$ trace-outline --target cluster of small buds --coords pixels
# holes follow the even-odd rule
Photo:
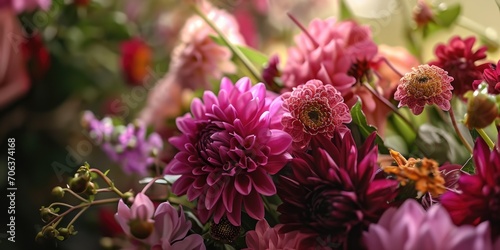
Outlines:
[[[52,189],[51,194],[55,197],[60,199],[65,197],[68,194],[78,200],[78,204],[73,204],[61,202],[54,202],[47,207],[43,206],[39,209],[41,219],[46,224],[37,234],[35,239],[38,243],[43,244],[57,240],[62,241],[77,233],[72,225],[81,214],[92,205],[111,203],[116,203],[121,200],[128,204],[132,203],[134,195],[131,191],[123,193],[115,187],[114,183],[107,177],[107,173],[104,173],[97,169],[90,168],[90,164],[86,163],[78,169],[72,178],[70,178],[66,187],[57,186]],[[59,226],[64,217],[76,210],[80,210],[64,228]],[[118,196],[117,198],[97,199],[94,197],[100,192],[109,192],[113,192]],[[107,186],[106,188],[99,188],[97,180],[101,179]]]
[[[488,126],[492,123],[499,118],[500,114],[498,104],[498,98],[490,93],[488,93],[488,85],[482,82],[474,92],[470,91],[464,95],[468,99],[467,108],[467,112],[465,116],[464,122],[466,126],[470,129],[480,129],[484,128]]]
[[[86,111],[82,118],[82,125],[87,131],[96,144],[100,145],[104,152],[114,161],[120,164],[126,174],[137,174],[145,176],[149,167],[155,163],[155,160],[163,147],[163,142],[160,136],[156,133],[146,134],[146,128],[144,124],[137,122],[126,125],[119,124],[115,125],[110,117],[106,117],[101,120],[96,119],[92,112]]]

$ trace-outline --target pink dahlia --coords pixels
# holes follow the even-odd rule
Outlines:
[[[171,138],[169,142],[180,151],[166,167],[166,174],[182,175],[172,186],[172,190],[177,196],[186,194],[190,201],[197,199],[197,212],[201,221],[205,222],[212,217],[215,223],[219,223],[222,217],[226,216],[233,225],[239,226],[241,222],[241,213],[243,208],[250,217],[259,220],[264,218],[264,206],[260,195],[270,196],[276,194],[276,188],[269,174],[275,174],[288,162],[291,157],[287,151],[292,141],[291,137],[284,131],[270,128],[272,117],[280,105],[272,105],[272,101],[266,97],[266,90],[263,83],[259,83],[253,86],[248,78],[242,78],[234,84],[228,79],[224,78],[221,83],[218,95],[206,90],[202,99],[194,99],[191,106],[191,113],[177,119],[177,126],[183,135]]]
[[[344,123],[348,123],[352,120],[348,107],[343,101],[341,94],[331,85],[325,85],[319,80],[310,80],[306,83],[294,88],[292,92],[287,92],[282,95],[283,103],[282,105],[285,110],[281,122],[283,126],[283,130],[292,136],[294,146],[298,148],[307,148],[311,139],[317,136],[324,136],[330,139],[333,137],[335,129],[344,132],[348,130]]]
[[[202,88],[207,89],[212,89],[210,82],[211,79],[220,79],[223,74],[232,73],[236,72],[236,67],[231,61],[232,54],[227,47],[218,44],[210,37],[213,35],[217,36],[217,34],[200,16],[194,16],[188,19],[180,33],[181,35],[181,43],[173,50],[170,71],[179,79],[182,86],[194,89]],[[244,44],[244,40],[239,31],[239,27],[234,17],[225,11],[211,6],[208,2],[202,1],[202,9],[210,20],[223,32],[230,42],[238,44]]]
[[[491,94],[496,94],[494,95],[500,94],[500,59],[497,64],[490,64],[483,72],[483,78],[484,80],[477,80],[473,82],[473,89],[477,89],[479,85],[480,84],[484,81],[488,84],[488,93]]]
[[[482,46],[478,49],[474,51],[472,48],[476,40],[474,37],[470,37],[463,39],[457,36],[455,36],[449,40],[449,45],[439,44],[435,50],[436,60],[430,62],[428,64],[438,66],[446,71],[455,79],[451,82],[454,89],[453,93],[460,97],[466,92],[472,89],[472,85],[475,80],[482,79],[482,73],[484,69],[488,67],[487,63],[476,65],[476,62],[487,57],[486,56],[487,46]]]
[[[317,249],[317,247],[341,247],[352,249],[358,249],[362,230],[366,229],[369,224],[377,221],[379,217],[388,206],[388,202],[394,198],[396,194],[397,181],[386,179],[376,174],[379,169],[377,162],[377,148],[374,144],[375,134],[370,135],[362,147],[357,148],[349,131],[343,137],[337,132],[331,141],[324,138],[313,147],[309,154],[304,152],[297,152],[296,157],[290,163],[292,173],[288,176],[280,176],[278,187],[278,194],[283,202],[277,209],[281,214],[279,218],[283,226],[280,232],[298,231],[308,236],[300,242],[300,249]]]
[[[475,145],[473,153],[473,158],[476,169],[476,174],[472,175],[462,174],[458,182],[458,192],[449,191],[441,196],[441,203],[449,212],[453,220],[457,225],[468,224],[476,225],[484,221],[490,221],[494,235],[500,235],[500,150],[498,141],[492,152],[482,139],[478,139]]]
[[[285,233],[279,233],[279,231],[282,226],[283,225],[279,224],[272,228],[269,225],[266,220],[260,220],[256,225],[255,230],[249,231],[246,234],[245,238],[247,246],[246,250],[253,250],[276,249],[291,250],[298,249],[298,242],[305,236],[296,231]]]
[[[452,97],[453,86],[449,83],[453,81],[453,77],[448,76],[447,72],[437,66],[421,65],[412,69],[412,72],[407,73],[401,78],[401,82],[394,95],[394,99],[400,101],[398,107],[408,106],[415,115],[421,114],[426,104],[430,105],[435,104],[443,110],[448,111],[450,108],[450,101]]]
[[[489,250],[498,249],[493,246],[490,234],[490,226],[488,222],[484,222],[477,227],[467,226],[462,226],[458,227],[453,224],[447,211],[439,205],[432,206],[427,212],[414,200],[409,199],[398,209],[393,207],[384,212],[378,223],[370,225],[368,231],[363,233],[364,242],[368,249],[378,250],[401,249],[451,250],[457,250],[480,249]]]
[[[377,45],[373,42],[370,29],[366,26],[361,26],[352,21],[338,22],[333,17],[325,20],[314,19],[310,24],[309,28],[295,38],[297,46],[290,49],[288,53],[288,60],[285,66],[283,74],[283,80],[286,87],[291,88],[303,83],[311,79],[320,79],[323,83],[333,85],[337,90],[341,92],[348,105],[352,106],[357,99],[353,94],[351,88],[356,82],[360,82],[367,78],[369,74],[371,66],[371,62],[377,53]]]

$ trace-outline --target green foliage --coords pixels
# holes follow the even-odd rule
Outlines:
[[[377,132],[376,128],[367,124],[366,118],[361,108],[361,103],[359,100],[351,109],[352,122],[357,126],[361,134],[364,138],[368,137],[371,133]],[[388,150],[383,141],[377,133],[375,141],[378,146],[380,152],[383,153],[388,153]]]

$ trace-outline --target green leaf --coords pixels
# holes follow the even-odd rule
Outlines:
[[[262,69],[269,59],[266,55],[252,48],[246,46],[236,45],[235,45],[242,53],[243,55],[249,59],[252,64],[257,67],[258,70],[262,70]],[[212,35],[211,37],[213,41],[219,45],[223,46],[227,46],[227,44],[218,36],[216,36]]]
[[[442,10],[438,10],[435,15],[434,18],[437,24],[443,27],[449,27],[453,24],[455,23],[461,12],[461,6],[460,4],[456,4],[454,5],[448,6],[448,7]]]
[[[109,169],[104,172],[104,176],[107,176],[108,172],[109,174],[110,169]]]
[[[353,17],[353,15],[351,11],[348,6],[347,6],[345,2],[347,0],[341,0],[340,3],[340,20],[343,20],[348,19]]]
[[[363,137],[365,138],[367,137],[374,132],[377,132],[376,128],[367,124],[366,118],[361,108],[361,103],[359,100],[351,109],[352,122],[357,125]],[[379,147],[379,151],[382,153],[387,153],[389,152],[383,141],[377,133],[376,137],[375,142]]]
[[[474,174],[475,172],[475,168],[473,162],[472,157],[472,155],[462,167],[461,170],[470,174]]]

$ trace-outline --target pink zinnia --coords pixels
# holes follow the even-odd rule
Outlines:
[[[285,110],[281,122],[283,126],[283,130],[292,136],[294,146],[298,148],[305,148],[309,143],[311,139],[317,136],[324,136],[332,139],[335,129],[346,132],[347,128],[343,123],[348,123],[352,120],[348,107],[343,101],[341,94],[331,85],[325,85],[319,80],[311,80],[295,88],[294,87],[292,92],[288,92],[282,95],[283,103],[282,105]]]
[[[266,220],[259,220],[256,225],[255,230],[249,231],[247,232],[245,237],[247,246],[246,250],[255,250],[274,249],[293,250],[298,249],[298,242],[305,236],[296,231],[285,233],[279,233],[280,228],[284,225],[279,224],[272,228],[269,225]]]
[[[441,203],[449,212],[454,222],[459,225],[466,224],[471,224],[476,225],[484,221],[490,221],[494,235],[500,235],[500,148],[498,144],[491,151],[483,139],[479,138],[474,146],[473,157],[474,163],[476,170],[474,175],[462,174],[458,182],[458,192],[449,191],[441,196]]]
[[[429,62],[430,65],[435,65],[447,71],[454,79],[451,83],[454,88],[453,93],[457,96],[461,97],[466,92],[473,89],[472,86],[474,80],[482,79],[482,73],[484,69],[488,67],[487,63],[476,65],[477,61],[487,58],[486,57],[487,46],[482,46],[476,50],[472,49],[476,40],[474,37],[470,37],[463,39],[458,36],[455,36],[450,39],[449,44],[439,44],[435,50],[436,60]]]
[[[458,227],[453,224],[449,215],[444,208],[439,205],[432,206],[427,213],[415,200],[409,199],[399,209],[393,208],[389,208],[382,216],[377,224],[371,224],[367,232],[363,233],[365,245],[370,250],[411,249],[440,250],[460,250],[479,249],[486,250],[499,249],[500,245],[500,240],[494,247],[490,235],[489,222],[484,222],[477,227],[469,226],[462,226]]]
[[[300,241],[300,249],[318,249],[318,247],[338,247],[343,246],[347,249],[360,249],[360,234],[369,224],[377,221],[382,213],[389,207],[388,203],[396,197],[397,181],[386,179],[381,175],[376,175],[379,168],[377,164],[377,148],[374,144],[375,133],[368,137],[363,145],[358,149],[350,132],[346,132],[344,136],[337,132],[331,141],[325,138],[315,144],[309,152],[296,152],[296,157],[289,163],[292,174],[280,176],[278,187],[278,194],[283,202],[278,208],[280,215],[279,219],[283,226],[280,233],[289,232],[297,230],[308,236]]]
[[[404,75],[401,79],[401,83],[398,87],[394,95],[394,99],[400,101],[398,108],[407,105],[416,116],[422,113],[425,106],[435,104],[443,110],[448,111],[450,108],[450,101],[452,97],[452,92],[453,88],[450,83],[453,79],[453,77],[448,76],[447,72],[437,66],[421,65]]]
[[[272,105],[272,101],[266,97],[266,89],[263,83],[259,83],[253,86],[248,78],[242,78],[234,84],[228,79],[224,78],[221,83],[218,95],[206,90],[202,99],[194,99],[191,106],[191,113],[177,119],[177,126],[182,134],[169,140],[180,152],[176,154],[174,159],[166,168],[166,174],[182,175],[172,186],[172,190],[177,196],[186,194],[190,201],[197,199],[197,212],[201,221],[206,223],[212,216],[215,223],[219,223],[222,217],[226,216],[233,225],[239,226],[241,222],[241,213],[243,209],[250,217],[259,220],[264,218],[264,207],[261,195],[270,196],[276,194],[276,188],[269,174],[275,174],[286,164],[291,157],[287,151],[292,141],[291,137],[284,131],[270,128],[273,117],[280,105]]]

